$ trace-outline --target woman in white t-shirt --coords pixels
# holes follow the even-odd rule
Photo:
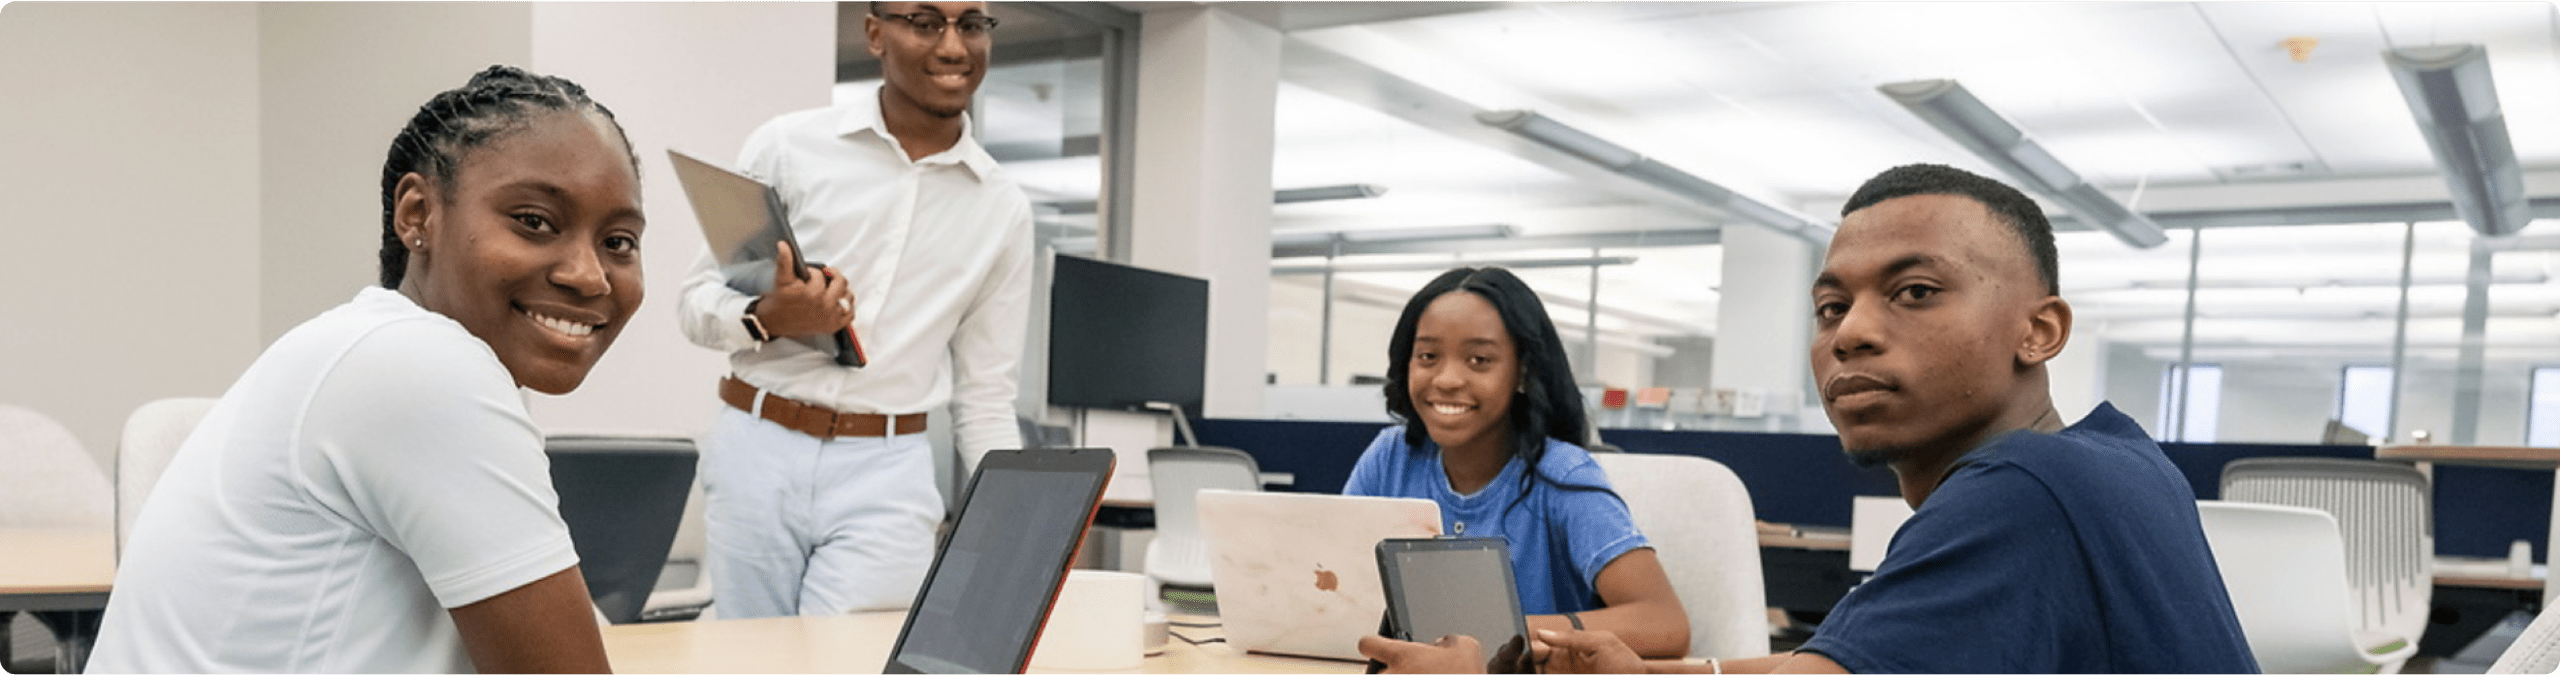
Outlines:
[[[520,387],[557,395],[576,389],[633,315],[643,298],[639,245],[644,223],[635,155],[612,114],[566,80],[496,65],[422,106],[393,142],[382,175],[381,284],[283,335],[248,368],[178,451],[135,524],[92,658],[90,672],[600,672],[608,669],[591,605],[549,478],[542,435],[529,419]]]

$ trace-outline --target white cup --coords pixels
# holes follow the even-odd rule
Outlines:
[[[2519,539],[2512,541],[2507,561],[2508,565],[2508,576],[2516,578],[2531,578],[2532,562],[2532,547],[2528,540]]]
[[[1033,668],[1061,670],[1133,670],[1141,666],[1145,651],[1145,603],[1146,577],[1136,573],[1077,569],[1069,572],[1044,626],[1030,663]]]

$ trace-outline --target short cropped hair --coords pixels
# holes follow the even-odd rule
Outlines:
[[[1891,168],[1870,179],[1851,196],[1840,213],[1843,217],[1886,200],[1914,195],[1949,195],[1965,197],[1980,203],[2022,243],[2049,295],[2059,295],[2058,258],[2051,223],[2037,204],[2019,190],[2000,182],[1965,170],[1938,164],[1910,164]]]

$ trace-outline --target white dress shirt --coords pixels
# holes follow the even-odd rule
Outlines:
[[[758,346],[741,323],[750,297],[729,287],[708,250],[693,265],[677,310],[687,338],[701,346],[731,352],[731,366],[737,377],[772,394],[843,411],[911,415],[952,403],[959,448],[970,458],[990,449],[1021,447],[1014,409],[1032,278],[1033,243],[1030,203],[1020,188],[975,141],[966,122],[957,146],[913,162],[881,121],[876,95],[865,94],[857,104],[796,112],[777,117],[755,130],[746,141],[738,168],[777,187],[805,256],[843,272],[854,294],[854,330],[869,359],[866,368],[839,367],[819,345],[830,336],[778,340]]]

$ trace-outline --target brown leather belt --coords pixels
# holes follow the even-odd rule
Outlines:
[[[871,413],[841,413],[828,408],[765,393],[731,375],[720,382],[720,397],[728,405],[813,437],[829,440],[845,437],[877,437],[920,433],[926,430],[926,416],[922,413],[891,415]],[[760,414],[756,406],[759,395],[763,401]]]

